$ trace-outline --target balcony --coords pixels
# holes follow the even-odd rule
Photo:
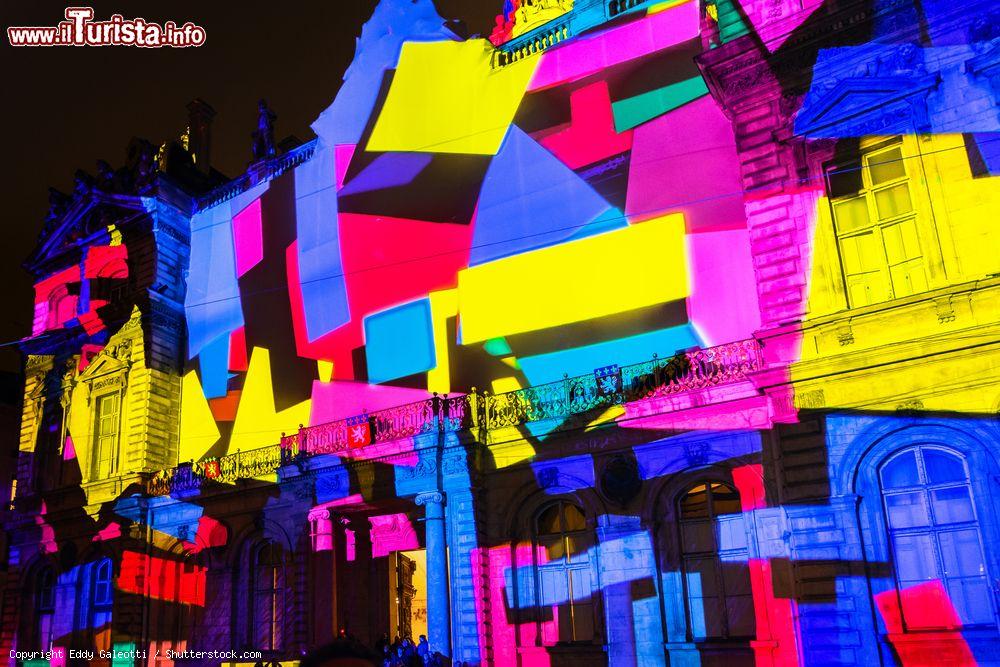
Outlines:
[[[746,340],[621,367],[609,365],[586,375],[494,395],[476,390],[461,396],[434,396],[425,400],[315,426],[301,426],[297,432],[283,436],[277,445],[181,465],[152,475],[146,486],[150,495],[197,493],[205,481],[233,485],[237,480],[266,477],[290,462],[324,454],[341,455],[376,444],[389,443],[430,433],[467,433],[488,445],[491,432],[543,421],[555,421],[574,426],[574,418],[590,416],[614,406],[663,398],[740,382],[764,367],[758,341]]]

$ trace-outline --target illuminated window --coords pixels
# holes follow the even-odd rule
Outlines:
[[[54,572],[50,568],[45,568],[38,574],[35,601],[35,630],[34,645],[39,650],[50,650],[53,637],[53,624],[55,612],[55,600],[56,578]]]
[[[545,643],[588,642],[595,638],[595,617],[590,551],[594,542],[592,533],[587,527],[583,511],[571,502],[559,501],[544,508],[536,517],[534,535],[537,582],[540,606],[544,609],[555,609],[556,625],[547,624],[543,625]]]
[[[909,166],[903,156],[901,143],[863,151],[859,159],[839,164],[828,172],[829,193],[833,212],[835,230],[850,306],[859,307],[926,291],[928,287],[925,266],[925,253],[918,232],[917,217],[911,192]]]
[[[739,496],[734,489],[720,481],[695,485],[681,496],[678,504],[681,561],[690,635],[693,640],[749,638],[755,634],[755,618],[748,566],[748,539]]]
[[[90,604],[90,618],[89,629],[95,639],[95,650],[111,650],[111,631],[114,587],[113,578],[113,565],[110,558],[106,558],[99,561],[93,566],[92,573]]]
[[[897,586],[901,592],[915,585],[939,582],[964,625],[995,624],[991,589],[983,547],[982,536],[965,459],[955,452],[938,447],[918,446],[898,452],[881,466],[879,477]],[[930,614],[907,603],[903,595],[903,620],[906,630],[940,627],[947,615],[938,612]]]
[[[98,397],[95,403],[96,408],[94,432],[94,446],[92,457],[91,478],[95,480],[107,479],[115,472],[119,437],[120,415],[120,396],[117,392]]]
[[[283,641],[284,598],[286,576],[284,552],[279,545],[272,542],[264,542],[257,545],[252,552],[251,572],[250,639],[253,648],[265,651],[275,651],[282,649]]]

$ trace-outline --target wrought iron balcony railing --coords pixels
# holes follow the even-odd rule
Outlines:
[[[239,479],[257,478],[272,474],[283,465],[305,456],[340,454],[375,444],[392,442],[433,432],[473,431],[483,438],[491,431],[548,420],[578,423],[580,418],[592,418],[609,407],[723,385],[746,379],[750,373],[762,368],[761,350],[756,340],[748,340],[679,354],[622,367],[610,366],[598,369],[591,374],[565,378],[560,381],[492,395],[475,389],[470,394],[453,396],[434,396],[425,400],[315,426],[301,426],[297,432],[282,436],[278,445],[185,464],[156,474],[149,481],[149,492],[154,495],[198,490],[205,480],[230,485]]]
[[[150,495],[184,494],[186,492],[197,493],[206,481],[221,484],[234,484],[241,479],[250,479],[268,476],[293,459],[297,451],[287,450],[281,445],[273,445],[265,447],[194,462],[189,462],[170,469],[159,471],[147,481],[147,490]]]

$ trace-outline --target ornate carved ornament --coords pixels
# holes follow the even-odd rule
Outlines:
[[[415,504],[419,506],[424,506],[430,504],[440,504],[444,502],[445,497],[443,493],[438,491],[419,493],[414,500]]]
[[[927,73],[920,49],[910,43],[896,47],[858,48],[849,47],[844,50],[848,58],[829,58],[823,66],[817,65],[813,85],[795,119],[795,133],[812,138],[838,138],[854,136],[923,133],[931,129],[926,97],[941,84],[940,73]],[[841,77],[836,74],[846,70],[847,74]]]
[[[988,79],[996,93],[1000,94],[1000,36],[988,42],[981,42],[973,44],[973,48],[979,55],[965,62],[965,71],[975,76]]]

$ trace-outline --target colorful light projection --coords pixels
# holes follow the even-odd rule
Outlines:
[[[46,332],[79,326],[90,336],[106,329],[99,310],[109,305],[113,290],[127,281],[129,276],[128,250],[122,239],[122,233],[111,224],[107,229],[108,244],[104,245],[93,245],[85,248],[80,266],[67,268],[35,284],[34,314],[32,326],[32,335],[37,336]]]
[[[732,127],[690,61],[701,48],[697,2],[669,2],[626,13],[613,24],[506,67],[494,67],[484,41],[456,41],[428,0],[412,3],[383,2],[366,29],[340,95],[314,126],[319,137],[305,163],[230,200],[198,212],[191,221],[191,268],[187,290],[188,362],[182,381],[180,460],[198,462],[275,443],[282,432],[352,417],[348,458],[376,458],[389,472],[426,465],[431,454],[413,439],[373,446],[364,413],[478,386],[512,390],[699,346],[721,345],[802,316],[802,306],[789,293],[808,293],[808,316],[817,317],[843,309],[834,194],[826,183],[799,180],[748,192]],[[821,51],[813,81],[794,126],[799,139],[857,139],[860,149],[883,148],[887,137],[869,137],[851,120],[873,88],[860,76],[844,76],[844,62],[868,59],[877,75],[943,87],[920,127],[884,125],[901,140],[900,160],[937,177],[920,207],[948,212],[950,249],[941,250],[937,287],[998,272],[986,221],[997,219],[995,112],[960,118],[949,115],[948,95],[996,101],[985,82],[957,76],[954,63],[974,58],[982,47],[865,46]],[[520,664],[550,664],[547,648],[559,640],[569,590],[529,591],[519,573],[540,565],[566,569],[568,558],[518,543],[478,545],[452,558],[489,571],[489,589],[476,596],[481,651],[486,654],[488,621],[495,664],[515,664],[517,646],[531,646]],[[650,532],[635,517],[602,514],[602,542],[579,552],[607,568],[600,586],[581,581],[581,602],[616,601],[632,615],[614,641],[617,664],[663,664],[656,586],[682,589],[682,572],[655,562]],[[128,251],[110,229],[108,245],[91,246],[81,264],[37,284],[34,333],[80,325],[89,335],[101,334],[106,288],[127,277]],[[771,520],[779,508],[767,503],[757,442],[725,437],[705,449],[693,441],[674,439],[676,459],[664,460],[657,440],[631,451],[648,481],[689,469],[692,462],[730,467],[742,508],[720,519],[749,524]],[[798,664],[797,602],[776,589],[778,563],[791,560],[789,547],[771,541],[768,553],[748,551],[728,563],[748,572],[758,637],[757,659],[766,664]],[[901,662],[920,665],[920,655],[902,636],[903,619],[945,619],[937,637],[957,664],[975,664],[952,596],[939,580],[876,594],[878,612]],[[738,393],[715,392],[727,407],[676,404],[680,417],[635,415],[618,408],[595,415],[588,425],[625,418],[622,431],[733,431],[771,428],[775,416],[763,399]],[[154,599],[197,606],[205,604],[205,571],[165,557],[125,552],[118,589],[141,595],[141,572],[155,571]],[[287,489],[260,511],[276,523],[287,522],[295,511],[361,506],[371,498],[331,457],[317,456],[303,466],[317,471],[313,497],[293,502]],[[723,42],[751,32],[773,53],[816,6],[768,8],[728,1],[712,4]],[[157,546],[179,539],[190,552],[227,544],[226,530],[194,503],[197,488],[170,499],[185,521],[149,526]],[[797,384],[838,369],[842,332],[829,331],[771,346],[769,354],[794,365],[787,374]],[[93,420],[80,389],[70,403],[65,456],[90,462]],[[574,480],[560,492],[592,490],[597,483],[591,457],[530,463],[540,489],[555,466]],[[531,458],[552,427],[531,425],[493,458],[497,467]],[[876,404],[861,381],[826,390],[826,406],[894,410],[898,404]],[[859,322],[859,349],[873,351],[900,336],[900,328]],[[914,370],[889,380],[916,391],[936,380]],[[37,522],[46,552],[59,550],[43,507]],[[927,407],[982,411],[973,387],[965,399]],[[378,554],[421,546],[411,524],[399,545],[377,545]],[[805,252],[772,261],[782,234]],[[721,549],[736,552],[740,535],[721,530],[713,536]],[[95,531],[94,542],[116,539],[122,528],[113,522]],[[502,39],[518,36],[508,22],[519,6],[511,2],[501,26]],[[98,354],[78,367],[80,376],[110,362]],[[116,513],[139,524],[144,518],[125,502]],[[394,480],[399,496],[415,491],[402,474]],[[929,338],[931,330],[909,323],[905,335]],[[409,521],[400,516],[372,519],[372,526]],[[767,75],[759,84],[781,93],[781,83]],[[771,279],[785,281],[776,288],[757,289]],[[328,551],[326,535],[313,548]],[[767,641],[782,648],[767,656]]]
[[[184,387],[205,397],[185,397],[191,458],[264,445],[280,433],[426,397],[433,391],[468,391],[472,386],[523,387],[613,363],[632,363],[686,348],[747,338],[759,323],[749,287],[754,279],[746,243],[733,244],[746,226],[738,198],[713,199],[684,189],[725,178],[738,190],[734,140],[722,115],[693,79],[689,61],[697,32],[697,3],[689,2],[633,20],[506,67],[493,67],[481,43],[452,40],[417,21],[412,41],[397,42],[384,37],[397,19],[390,2],[373,17],[343,91],[316,123],[320,138],[305,163],[231,201],[200,212],[192,222],[192,264],[209,273],[192,277],[186,305],[192,365]],[[684,142],[672,161],[656,157],[665,146],[687,137],[709,138],[713,150],[686,157],[702,146]],[[647,60],[691,73],[676,82],[650,73]],[[332,117],[356,119],[350,132],[329,122]],[[496,357],[491,342],[502,340],[511,351]],[[617,131],[615,105],[622,102],[618,113],[630,127]],[[580,88],[578,79],[608,72]],[[583,345],[566,346],[568,332]],[[568,104],[569,118],[552,113]]]

